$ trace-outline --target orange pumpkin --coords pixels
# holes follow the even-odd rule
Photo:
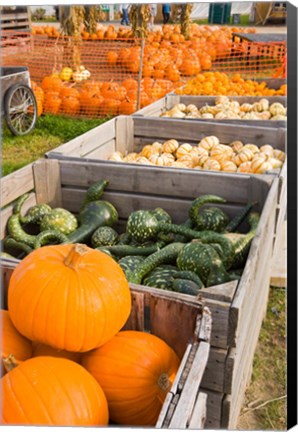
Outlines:
[[[111,258],[107,255],[84,245],[62,244],[58,245],[45,246],[34,251],[23,259],[16,267],[10,280],[8,296],[8,307],[11,319],[13,323],[20,333],[32,340],[60,349],[77,352],[87,351],[103,344],[115,335],[122,327],[128,318],[131,307],[131,298],[129,286],[121,267]]]
[[[62,80],[60,78],[53,76],[46,76],[43,80],[41,86],[42,88],[45,92],[50,90],[55,91],[60,91],[61,88],[63,84]]]
[[[66,359],[50,357],[36,357],[28,360],[13,369],[1,379],[1,386],[2,402],[0,418],[0,423],[8,425],[20,425],[75,426],[106,426],[108,422],[108,408],[106,398],[100,386],[96,381],[83,367],[76,363]]]
[[[57,114],[59,112],[62,101],[63,100],[59,97],[59,93],[57,92],[47,92],[46,94],[45,92],[44,112],[48,113]]]
[[[150,426],[155,425],[164,400],[172,384],[179,366],[179,359],[173,350],[162,340],[152,334],[130,330],[120,332],[111,340],[100,348],[84,354],[82,358],[82,364],[95,378],[101,386],[107,398],[111,420],[118,424],[140,426]]]
[[[32,345],[31,341],[27,339],[19,333],[13,324],[10,318],[8,311],[4,310],[0,310],[1,330],[1,364],[3,359],[7,358],[11,354],[13,354],[15,358],[17,363],[19,363],[28,359],[32,356]]]
[[[80,109],[80,104],[79,100],[75,97],[69,96],[71,97],[66,97],[62,98],[61,108],[61,112],[68,115],[76,115],[79,113]]]
[[[101,114],[110,116],[110,115],[114,116],[118,114],[119,114],[119,110],[121,102],[120,101],[120,100],[109,98],[111,99],[104,99],[100,107],[100,112]]]
[[[100,94],[93,94],[93,92],[90,92],[86,90],[82,90],[79,97],[80,104],[82,111],[84,114],[97,115],[100,109],[100,107],[104,99]]]
[[[129,99],[127,96],[121,103],[119,106],[119,112],[120,114],[129,115],[133,113],[137,110],[137,103],[135,100]]]

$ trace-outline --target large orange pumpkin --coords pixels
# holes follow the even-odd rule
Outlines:
[[[121,267],[108,255],[83,245],[64,244],[58,245],[45,246],[34,251],[20,262],[16,267],[11,277],[8,292],[8,308],[12,322],[19,332],[33,341],[44,343],[58,349],[83,352],[97,347],[111,339],[124,325],[130,313],[131,307],[131,296],[129,286]]]
[[[0,424],[27,425],[68,426],[95,426],[99,425],[106,426],[108,422],[108,408],[106,398],[100,386],[92,376],[81,366],[76,363],[66,359],[50,357],[38,357],[27,360],[13,369],[0,380],[2,400],[0,419]]]
[[[4,310],[0,310],[1,330],[1,361],[6,358],[11,354],[13,354],[17,363],[19,363],[28,359],[32,356],[32,343],[27,339],[19,333],[12,323],[9,315],[8,311]]]
[[[164,400],[173,382],[179,366],[179,359],[173,350],[162,340],[152,334],[130,330],[120,332],[111,340],[101,347],[88,353],[83,354],[81,363],[95,378],[101,386],[107,398],[111,420],[118,424],[138,426],[153,426],[157,420]]]

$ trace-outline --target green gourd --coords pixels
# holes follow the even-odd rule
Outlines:
[[[91,240],[91,246],[95,248],[105,246],[110,246],[114,245],[117,241],[118,237],[118,232],[117,234],[116,230],[111,227],[106,226],[104,227],[100,227],[95,230],[92,235]]]
[[[126,275],[130,272],[134,272],[144,260],[146,258],[142,256],[135,256],[131,255],[133,256],[126,256],[122,258],[118,261],[118,265],[119,264]]]
[[[110,246],[105,246],[105,249],[109,251],[114,255],[121,257],[130,256],[134,255],[135,256],[147,256],[159,250],[166,245],[165,244],[164,242],[157,242],[155,243],[151,243],[147,245],[142,246],[138,246],[126,245],[118,244]],[[98,246],[97,250],[101,250],[103,248],[99,247]]]
[[[20,215],[20,220],[21,224],[40,224],[44,216],[48,215],[52,210],[52,209],[48,204],[44,203],[42,204],[37,204],[29,208],[25,215],[25,216]]]
[[[55,208],[43,217],[40,223],[40,231],[53,230],[58,231],[66,235],[67,235],[76,230],[78,226],[78,222],[76,218],[72,213],[65,209],[61,208]]]
[[[20,253],[27,255],[32,252],[33,249],[25,243],[16,241],[16,240],[9,236],[6,236],[3,241],[3,246],[6,251],[15,251],[17,254]]]
[[[185,245],[184,243],[172,243],[167,245],[160,250],[152,254],[145,259],[142,264],[138,267],[136,271],[127,273],[127,277],[128,281],[133,283],[140,284],[145,276],[152,270],[161,264],[163,264],[175,262],[179,252]]]
[[[149,272],[142,282],[143,285],[162,289],[169,290],[173,290],[174,279],[174,275],[177,273],[178,269],[177,267],[170,265],[160,265],[155,268]]]

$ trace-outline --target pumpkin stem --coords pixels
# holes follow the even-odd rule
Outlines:
[[[9,354],[4,360],[3,358],[3,365],[6,372],[9,372],[18,366],[17,361],[14,355],[13,354]]]
[[[89,247],[85,245],[76,243],[78,244],[73,245],[69,253],[66,257],[64,261],[64,264],[70,268],[71,268],[75,269],[80,260],[81,257],[89,251]]]
[[[165,391],[170,387],[171,383],[167,374],[166,373],[162,373],[159,377],[158,382],[159,387],[164,391]]]

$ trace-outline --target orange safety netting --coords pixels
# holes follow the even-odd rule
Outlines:
[[[3,65],[17,65],[28,66],[39,106],[39,113],[44,112],[74,116],[96,117],[123,114],[130,114],[184,85],[190,78],[206,71],[223,72],[229,75],[239,74],[245,79],[285,77],[286,45],[282,43],[257,43],[232,41],[232,32],[226,29],[211,32],[209,28],[199,28],[194,26],[191,38],[187,42],[175,28],[150,33],[145,41],[125,36],[119,39],[119,32],[110,39],[105,38],[105,32],[98,38],[84,37],[79,40],[72,37],[63,37],[59,34],[18,34],[16,41],[6,45],[3,51]],[[3,32],[2,39],[13,40],[13,35]]]

